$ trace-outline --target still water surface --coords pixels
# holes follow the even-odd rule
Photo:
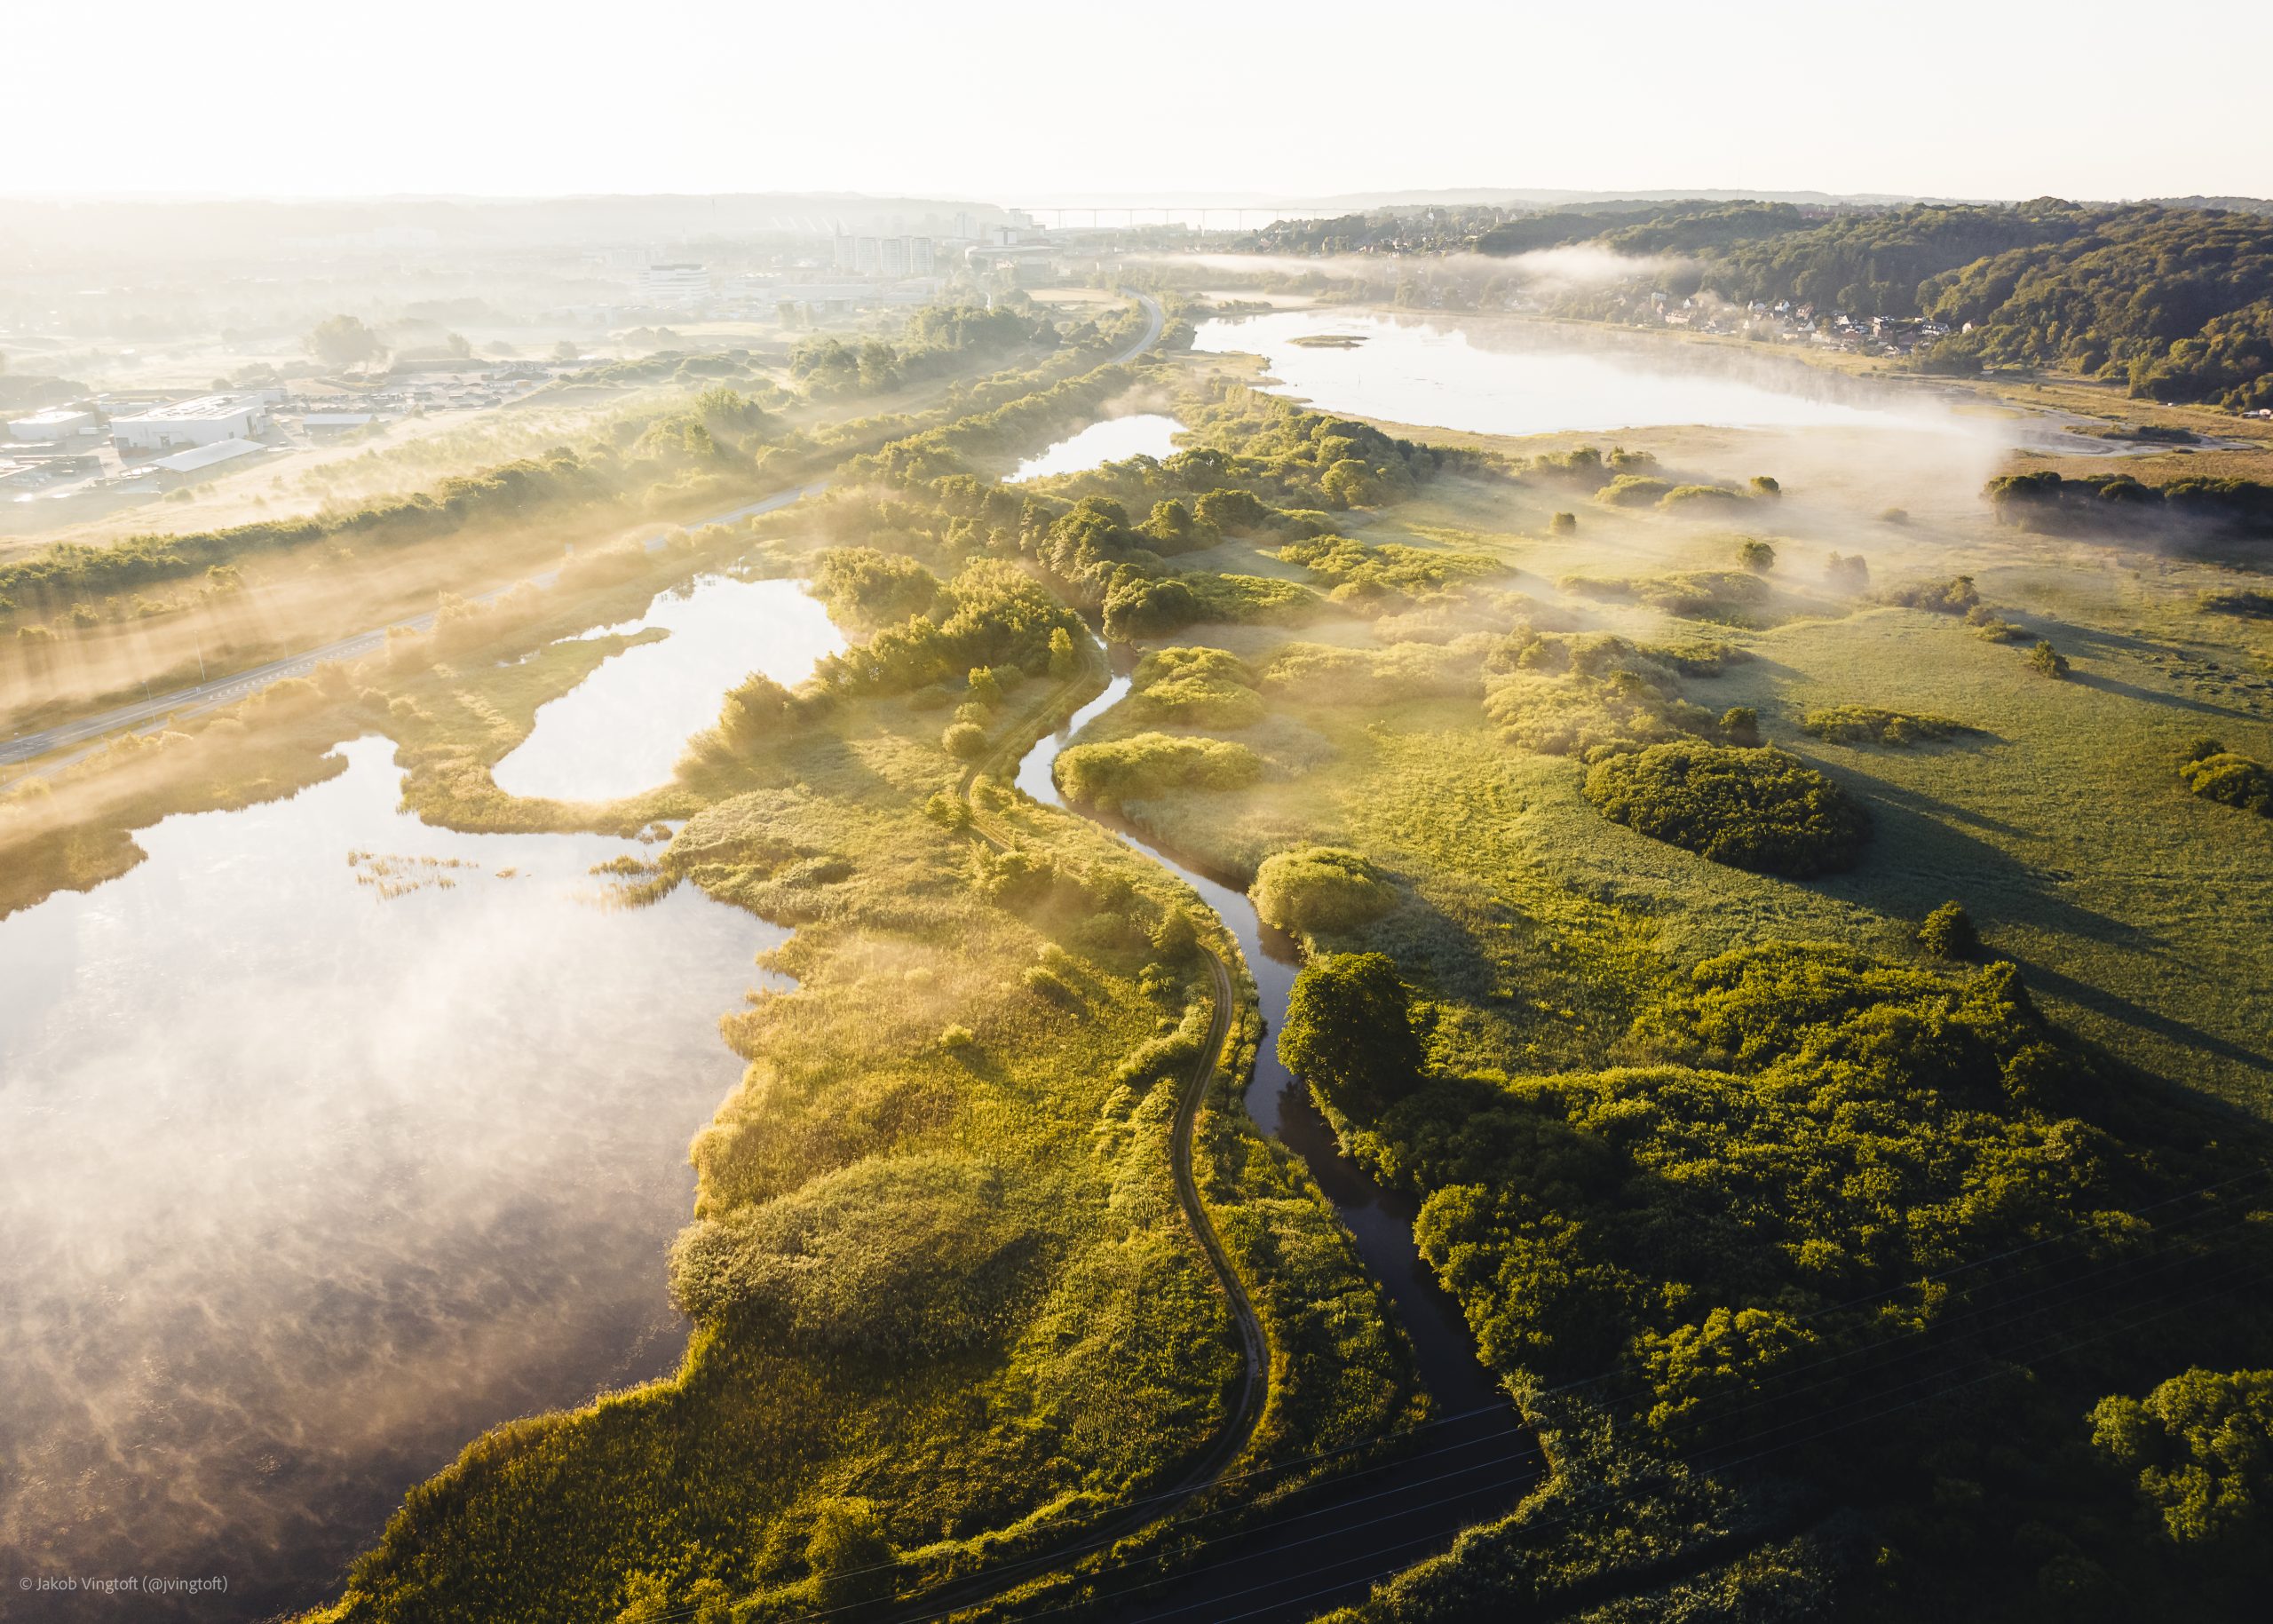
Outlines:
[[[17,1572],[227,1573],[230,1593],[184,1609],[199,1619],[247,1618],[320,1599],[403,1494],[488,1425],[669,1369],[685,1335],[665,1297],[664,1248],[691,1210],[687,1142],[740,1075],[715,1022],[767,979],[751,960],[788,933],[685,888],[644,909],[614,908],[592,864],[655,849],[603,836],[468,836],[425,827],[398,810],[400,775],[384,740],[345,744],[345,772],[284,802],[170,819],[139,836],[149,860],[87,894],[64,893],[0,922],[0,1121],[10,1164],[0,1187],[0,1544]],[[42,1617],[166,1617],[143,1598],[69,1612],[44,1596]]]
[[[818,661],[847,646],[822,606],[796,582],[708,575],[678,590],[659,596],[642,618],[587,632],[588,637],[664,629],[669,637],[614,654],[574,690],[539,709],[532,734],[497,764],[493,776],[500,788],[517,796],[601,801],[631,796],[667,782],[687,738],[715,722],[722,695],[754,671],[792,687],[808,677]]]
[[[1176,450],[1173,438],[1184,426],[1174,417],[1159,414],[1137,414],[1093,424],[1020,463],[1006,482],[1016,483],[1048,476],[1082,471],[1142,454],[1165,459]]]
[[[1958,433],[1958,421],[1926,400],[1880,390],[1786,356],[1677,345],[1658,339],[1578,333],[1549,326],[1501,320],[1471,322],[1355,310],[1297,310],[1246,318],[1216,318],[1199,325],[1195,351],[1262,355],[1281,392],[1320,408],[1402,424],[1509,435],[1682,425],[1765,428],[1840,427]],[[1295,341],[1321,336],[1362,339],[1351,347],[1318,347]]]

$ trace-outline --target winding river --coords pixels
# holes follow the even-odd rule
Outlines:
[[[1536,1448],[1479,1359],[1464,1319],[1418,1254],[1412,1230],[1417,1206],[1407,1195],[1382,1185],[1342,1152],[1330,1125],[1302,1084],[1279,1062],[1272,1036],[1282,1026],[1300,959],[1293,939],[1263,923],[1246,892],[1168,853],[1124,823],[1072,807],[1192,887],[1236,939],[1254,979],[1265,1029],[1245,1101],[1256,1127],[1300,1157],[1354,1239],[1358,1255],[1406,1333],[1437,1418],[1415,1454],[1331,1485],[1299,1522],[1277,1522],[1238,1537],[1236,1559],[1198,1568],[1129,1616],[1189,1619],[1232,1614],[1255,1624],[1296,1624],[1358,1593],[1382,1565],[1406,1566],[1445,1544],[1464,1526],[1509,1509],[1537,1477]],[[1015,788],[1043,804],[1068,808],[1054,780],[1055,760],[1088,724],[1126,697],[1133,678],[1124,671],[1019,760]]]

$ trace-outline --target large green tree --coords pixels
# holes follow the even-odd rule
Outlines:
[[[1410,995],[1391,959],[1379,953],[1327,955],[1311,960],[1295,979],[1277,1049],[1281,1061],[1339,1110],[1357,1118],[1372,1119],[1411,1091],[1420,1078],[1422,1055],[1413,1026]]]
[[[309,353],[326,366],[345,368],[365,363],[382,353],[384,347],[377,335],[359,318],[345,313],[327,319],[310,332],[305,343]]]

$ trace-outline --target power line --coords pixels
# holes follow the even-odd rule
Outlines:
[[[1503,1408],[1493,1404],[1437,1419],[1401,1432],[1377,1434],[1327,1450],[1320,1450],[1223,1477],[1207,1488],[1219,1487],[1266,1477],[1303,1465],[1352,1454],[1379,1443],[1415,1437],[1421,1433],[1464,1422]],[[2079,1239],[2091,1232],[2090,1225],[2078,1224],[2063,1232],[2047,1236],[1954,1266],[1919,1281],[1908,1281],[1824,1306],[1794,1319],[1803,1321],[1873,1302],[1913,1287],[1947,1279],[1999,1261],[2031,1253],[2062,1241]],[[1738,1390],[1764,1389],[1770,1382],[1843,1359],[1884,1351],[1892,1343],[1920,1335],[1933,1335],[1982,1315],[2000,1312],[2013,1304],[1991,1302],[1959,1316],[1931,1320],[1890,1337],[1863,1343],[1834,1352],[1807,1365],[1746,1382]],[[1113,1535],[1089,1544],[1077,1544],[1009,1559],[994,1576],[1002,1583],[1015,1582],[1021,1569],[1031,1570],[1049,1565],[1056,1565],[1111,1545],[1121,1536]],[[2183,1201],[2212,1195],[2240,1184],[2273,1176],[2273,1169],[2260,1168],[2166,1197],[2119,1214],[2124,1217],[2137,1217]],[[1608,1382],[1620,1382],[1638,1385],[1644,1380],[1637,1372],[1616,1369],[1536,1390],[1533,1400],[1566,1394]],[[2082,1276],[2030,1291],[2014,1301],[2026,1301],[2117,1268],[2169,1256],[2175,1248],[2143,1256],[2135,1255],[2108,1260],[2093,1267]],[[1377,1497],[1369,1495],[1290,1518],[1251,1525],[1179,1548],[1184,1553],[1232,1538],[1249,1537],[1276,1526]],[[1146,1504],[1190,1498],[1197,1490],[1178,1487],[1125,1501],[1106,1509],[1101,1516],[1120,1517]],[[1469,1446],[1454,1443],[1414,1455],[1403,1455],[1360,1470],[1353,1477]],[[918,1558],[905,1557],[834,1574],[837,1578],[855,1578],[912,1565]],[[1220,1505],[1208,1507],[1162,1525],[1164,1529],[1222,1516],[1237,1508]],[[1756,1407],[1760,1403],[1787,1399],[1794,1395],[1788,1391],[1772,1391],[1713,1419],[1721,1421]],[[1967,1297],[2011,1283],[2020,1276],[2006,1276],[1963,1287],[1960,1295]],[[798,1621],[828,1619],[855,1607],[873,1604],[863,1601],[796,1616]],[[2164,1234],[2217,1209],[2214,1208],[2156,1225],[2148,1232]],[[1460,1471],[1425,1477],[1406,1487],[1420,1487],[1478,1469],[1467,1467]],[[1164,1559],[1173,1553],[1164,1552],[1133,1559],[1105,1572],[1120,1571],[1144,1561]],[[691,1608],[657,1615],[658,1623],[692,1617],[696,1610]],[[1540,1452],[1535,1445],[1500,1458],[1506,1462]],[[1082,1520],[1081,1513],[1033,1526],[1044,1527]],[[948,1586],[965,1585],[985,1570],[944,1581]],[[948,1616],[959,1608],[952,1607],[944,1612],[923,1615],[910,1624]],[[2021,1276],[2050,1265],[2051,1259],[2029,1264]],[[2196,1259],[2228,1248],[2215,1247],[2189,1255]],[[2226,1227],[2236,1230],[2247,1221],[2247,1214],[2240,1214]],[[2044,1310],[2032,1310],[2012,1319],[2016,1323]],[[1797,1390],[1805,1392],[1826,1384],[1819,1382]],[[1914,1380],[1890,1390],[1900,1391],[1917,1383]],[[1885,1397],[1884,1391],[1871,1397]]]

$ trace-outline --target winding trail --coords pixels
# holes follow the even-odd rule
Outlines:
[[[1181,1083],[1170,1143],[1170,1160],[1178,1203],[1227,1303],[1241,1344],[1242,1367],[1238,1390],[1216,1435],[1167,1488],[1145,1494],[1099,1522],[1079,1525],[1027,1556],[905,1598],[885,1616],[899,1620],[930,1620],[1005,1594],[1049,1572],[1070,1549],[1100,1547],[1176,1514],[1221,1481],[1246,1448],[1268,1404],[1271,1362],[1267,1334],[1198,1189],[1192,1158],[1197,1121],[1211,1085],[1220,1072],[1236,1006],[1235,982],[1223,956],[1204,943],[1200,947],[1210,973],[1214,1008],[1202,1050]],[[976,786],[1020,760],[1067,711],[1067,702],[1095,674],[1088,670],[1063,684],[1007,733],[1004,741],[965,774],[958,789],[976,836],[997,851],[1009,851],[1016,842],[1014,830],[980,805]]]

